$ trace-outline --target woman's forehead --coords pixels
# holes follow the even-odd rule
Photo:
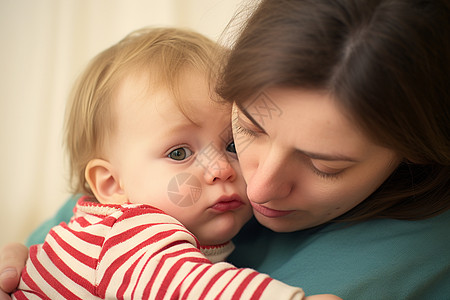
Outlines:
[[[289,143],[292,147],[301,148],[306,151],[316,152],[320,150],[329,149],[333,152],[344,152],[348,156],[353,156],[364,150],[367,146],[372,144],[355,123],[344,112],[332,96],[324,92],[287,88],[272,88],[261,93],[251,101],[240,105],[240,109],[256,125],[260,127],[277,140],[283,143]]]

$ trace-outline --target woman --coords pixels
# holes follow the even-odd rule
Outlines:
[[[222,97],[235,103],[234,131],[236,147],[256,219],[262,225],[276,232],[292,232],[283,234],[270,232],[257,225],[241,233],[232,259],[234,263],[254,267],[288,283],[303,282],[306,291],[313,293],[323,287],[345,299],[442,299],[450,294],[450,251],[449,224],[450,107],[449,76],[450,70],[449,1],[404,1],[400,0],[354,1],[350,0],[334,1],[267,1],[262,2],[246,24],[229,57],[218,90]]]
[[[231,261],[236,264],[255,268],[289,284],[301,283],[307,293],[328,292],[347,299],[442,299],[450,295],[450,239],[447,234],[450,223],[450,171],[450,93],[448,81],[450,70],[450,4],[444,0],[340,0],[326,1],[304,0],[268,0],[260,3],[243,28],[224,68],[218,90],[221,96],[235,103],[233,121],[236,147],[257,222],[251,222],[238,237]],[[3,265],[23,266],[23,256],[14,254],[12,258],[2,260]]]

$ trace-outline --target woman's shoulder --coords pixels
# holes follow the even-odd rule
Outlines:
[[[450,210],[434,217],[422,220],[411,221],[390,219],[381,219],[349,224],[351,223],[332,223],[314,228],[290,233],[276,233],[262,226],[253,218],[241,231],[235,240],[237,245],[258,242],[265,243],[265,241],[275,240],[282,244],[294,244],[301,248],[307,248],[316,245],[325,245],[329,243],[342,245],[346,245],[348,241],[354,248],[354,241],[365,242],[356,246],[363,247],[367,244],[371,245],[386,244],[392,247],[399,246],[403,243],[411,243],[418,244],[422,240],[431,240],[432,244],[439,243],[450,246],[450,239],[448,232],[450,225]],[[434,239],[438,237],[445,237],[442,239]]]
[[[274,233],[251,222],[235,242],[237,249],[231,258],[236,263],[253,267],[291,285],[300,286],[308,293],[332,293],[347,299],[421,299],[419,298],[433,299],[432,295],[440,295],[445,292],[450,293],[450,238],[447,231],[450,226],[450,210],[435,217],[418,221],[406,221],[386,219],[368,221],[355,224],[332,224],[298,232],[288,233]]]
[[[53,217],[47,220],[34,230],[31,235],[27,238],[26,244],[28,247],[35,244],[40,244],[44,242],[46,236],[52,227],[56,226],[62,222],[68,223],[73,215],[73,211],[78,199],[83,196],[79,194],[77,195],[73,195],[67,199],[65,203],[59,208]]]
[[[399,246],[403,243],[411,243],[418,244],[423,240],[428,240],[432,244],[436,244],[450,245],[450,237],[448,234],[450,226],[450,210],[435,216],[427,219],[411,221],[407,220],[383,219],[373,220],[350,224],[351,223],[332,223],[314,228],[290,233],[277,233],[265,228],[253,219],[244,227],[235,240],[237,245],[244,244],[248,242],[252,243],[260,241],[276,240],[282,244],[294,244],[302,248],[307,248],[317,244],[324,245],[329,243],[343,245],[349,244],[355,248],[354,241],[364,242],[356,247],[363,247],[367,244],[372,245],[385,244],[391,247]],[[443,239],[435,239],[441,237]]]
[[[339,223],[330,225],[325,227],[319,232],[319,236],[332,239],[346,239],[350,238],[354,240],[359,240],[365,243],[360,245],[361,247],[368,243],[371,247],[379,244],[381,246],[385,245],[387,248],[402,247],[406,245],[414,244],[420,248],[426,247],[426,245],[421,245],[424,240],[431,242],[431,245],[441,244],[450,246],[450,238],[448,234],[448,229],[450,225],[450,210],[428,219],[418,220],[406,220],[384,219],[373,220],[352,224]],[[439,237],[443,239],[435,239]]]

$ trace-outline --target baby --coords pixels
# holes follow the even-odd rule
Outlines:
[[[289,286],[251,269],[239,269],[223,261],[233,249],[231,239],[251,217],[252,210],[248,202],[245,183],[240,172],[230,128],[231,106],[215,101],[212,84],[222,50],[218,45],[199,34],[184,30],[164,28],[138,30],[95,57],[76,85],[69,105],[66,126],[66,146],[68,151],[74,192],[87,195],[79,199],[70,223],[54,227],[47,236],[44,244],[31,246],[28,262],[22,276],[18,291],[13,294],[15,298],[120,299],[303,299],[305,293],[299,288]]]

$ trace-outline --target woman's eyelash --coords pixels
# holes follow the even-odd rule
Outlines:
[[[313,166],[312,165],[312,169],[315,174],[323,178],[328,179],[335,179],[339,177],[341,173],[342,172],[334,173],[326,173],[319,170]]]
[[[253,131],[251,130],[241,126],[239,124],[235,123],[234,125],[233,123],[234,132],[237,134],[242,134],[254,137],[254,136],[258,135]]]
[[[311,160],[310,162],[309,160],[309,164],[313,172],[320,177],[327,179],[335,179],[339,177],[343,171],[344,170],[337,171],[339,172],[330,173],[324,172],[320,170],[316,167],[314,165]]]
[[[304,160],[307,165],[314,173],[316,175],[322,178],[327,179],[336,179],[341,175],[344,170],[340,170],[336,172],[330,173],[322,171],[315,166],[312,160],[308,157],[303,157]]]

